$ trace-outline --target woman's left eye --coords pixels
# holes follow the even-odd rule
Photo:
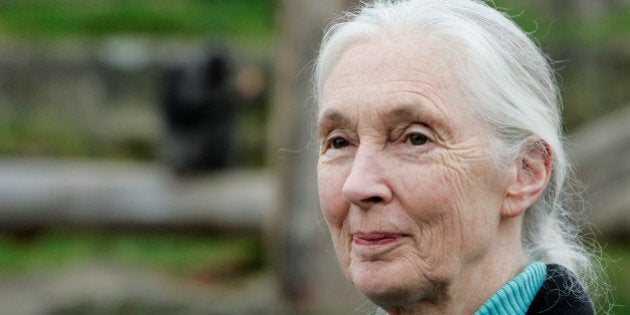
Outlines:
[[[426,144],[428,141],[429,140],[428,137],[423,134],[419,133],[412,133],[407,136],[407,140],[411,145],[418,146]]]

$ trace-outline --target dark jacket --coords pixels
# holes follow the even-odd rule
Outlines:
[[[593,306],[588,296],[574,274],[566,268],[556,264],[547,265],[546,279],[531,304],[526,314],[569,314],[573,315],[594,314]]]

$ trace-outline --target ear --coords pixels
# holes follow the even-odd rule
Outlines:
[[[506,196],[501,211],[501,217],[514,217],[522,214],[539,199],[549,183],[553,158],[553,153],[550,147],[544,140],[536,139],[527,143],[518,159],[513,164],[514,174],[507,188]]]

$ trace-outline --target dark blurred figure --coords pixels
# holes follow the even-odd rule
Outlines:
[[[214,170],[226,167],[230,158],[232,138],[236,109],[239,102],[238,94],[233,85],[233,65],[228,53],[221,51],[210,53],[206,59],[199,62],[194,62],[168,71],[165,76],[162,94],[162,103],[167,132],[164,153],[168,164],[175,170],[178,175],[190,175],[206,171]]]

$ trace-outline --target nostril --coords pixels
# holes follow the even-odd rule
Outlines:
[[[372,196],[374,197],[367,198],[365,201],[367,202],[374,203],[378,203],[383,201],[383,198],[376,196]]]

